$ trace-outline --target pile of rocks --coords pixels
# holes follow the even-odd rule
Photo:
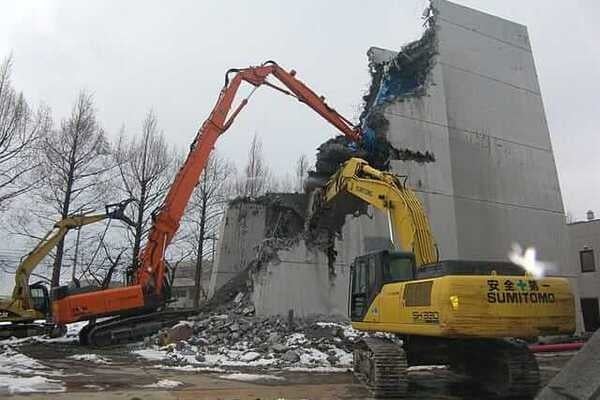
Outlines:
[[[300,319],[277,317],[256,317],[252,305],[246,305],[226,313],[206,313],[189,319],[146,339],[144,348],[152,350],[152,359],[160,359],[163,365],[178,366],[277,368],[301,369],[308,368],[346,369],[352,366],[352,344],[363,335],[353,329],[347,321],[333,321],[321,322],[318,318],[308,319]],[[147,352],[142,350],[137,352],[143,357]]]

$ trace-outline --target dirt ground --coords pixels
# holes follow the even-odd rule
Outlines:
[[[60,379],[65,383],[66,392],[54,394],[5,395],[0,397],[15,399],[108,399],[131,400],[176,399],[241,399],[364,399],[370,396],[360,382],[355,379],[351,373],[317,373],[270,371],[258,369],[208,373],[172,370],[155,368],[157,363],[136,357],[127,347],[115,347],[92,351],[109,360],[110,364],[96,364],[90,361],[67,359],[73,354],[90,353],[90,349],[84,349],[74,343],[70,344],[31,343],[18,346],[18,351],[39,361],[49,367],[61,371]],[[481,399],[487,396],[474,390],[474,385],[464,377],[456,375],[445,369],[411,372],[411,399]],[[544,384],[550,380],[571,357],[573,353],[540,354],[538,358]],[[231,380],[229,374],[236,373],[267,375],[265,379],[249,381]],[[183,384],[171,389],[152,387],[162,380],[178,381]]]

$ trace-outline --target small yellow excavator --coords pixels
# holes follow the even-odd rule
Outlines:
[[[20,263],[15,272],[15,285],[11,297],[6,299],[0,299],[0,339],[12,337],[23,337],[46,334],[58,337],[64,333],[64,326],[58,326],[48,323],[38,323],[34,321],[47,319],[50,312],[48,290],[42,281],[29,285],[30,276],[40,263],[70,230],[101,221],[107,219],[119,219],[129,224],[134,224],[124,213],[126,206],[133,200],[129,199],[119,203],[107,205],[105,213],[90,215],[76,215],[70,216],[56,223],[51,231],[46,234],[37,245]]]
[[[414,192],[408,188],[398,176],[372,168],[362,159],[352,158],[343,165],[314,196],[312,220],[330,217],[357,199],[387,213],[391,240],[396,250],[380,251],[357,257],[352,264],[349,300],[349,312],[353,328],[363,331],[392,333],[399,341],[379,337],[367,337],[359,343],[354,352],[354,370],[376,397],[403,397],[407,387],[407,365],[445,364],[471,376],[482,385],[484,390],[505,398],[532,398],[538,390],[540,381],[538,365],[535,358],[521,338],[532,338],[540,335],[569,334],[575,330],[574,298],[567,279],[552,277],[536,279],[514,264],[503,261],[439,260],[436,246],[424,208]]]

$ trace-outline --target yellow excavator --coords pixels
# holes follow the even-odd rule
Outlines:
[[[521,338],[531,338],[536,336],[573,333],[575,328],[574,298],[567,279],[552,277],[535,279],[519,266],[503,261],[439,260],[436,246],[425,211],[420,201],[398,176],[372,168],[362,159],[352,158],[343,165],[313,197],[313,219],[320,220],[358,199],[388,214],[390,238],[396,250],[380,251],[357,257],[351,267],[349,312],[353,328],[362,331],[391,333],[397,340],[381,337],[365,337],[354,350],[354,370],[376,397],[403,397],[408,386],[406,367],[413,365],[445,364],[474,378],[486,391],[502,397],[532,398],[538,390],[540,381],[538,365],[535,358]]]
[[[50,312],[48,290],[42,281],[30,285],[29,280],[31,275],[41,262],[71,229],[78,228],[108,219],[119,219],[131,225],[134,223],[125,215],[125,208],[133,200],[129,199],[119,203],[107,205],[105,213],[90,215],[76,215],[70,216],[56,223],[51,230],[42,238],[38,244],[20,263],[15,272],[15,284],[11,297],[6,299],[0,299],[0,339],[12,337],[23,337],[48,334],[54,336],[61,336],[64,332],[64,327],[48,323],[36,323],[36,321],[48,319]]]

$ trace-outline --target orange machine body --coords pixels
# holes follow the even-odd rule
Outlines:
[[[225,84],[212,111],[197,133],[186,159],[175,178],[161,206],[153,216],[153,222],[146,245],[140,254],[136,276],[130,286],[103,290],[98,289],[81,293],[68,291],[53,297],[53,317],[56,323],[60,324],[106,316],[127,314],[132,312],[156,309],[166,300],[164,287],[166,267],[164,259],[165,251],[178,229],[183,214],[191,196],[219,136],[227,130],[248,101],[249,96],[243,99],[232,112],[232,105],[239,86],[245,81],[256,87],[265,85],[296,98],[311,108],[352,140],[359,142],[362,136],[360,128],[354,125],[328,105],[323,97],[318,95],[295,77],[295,71],[286,71],[270,60],[260,66],[229,70],[226,75]],[[278,79],[287,89],[279,87],[266,80],[271,75]],[[230,81],[229,73],[236,73]]]
[[[144,298],[142,287],[138,285],[120,287],[107,289],[100,291],[95,291],[72,294],[64,298],[53,301],[52,306],[52,314],[54,323],[60,325],[92,318],[122,314],[123,313],[141,311],[146,307],[146,302]]]

